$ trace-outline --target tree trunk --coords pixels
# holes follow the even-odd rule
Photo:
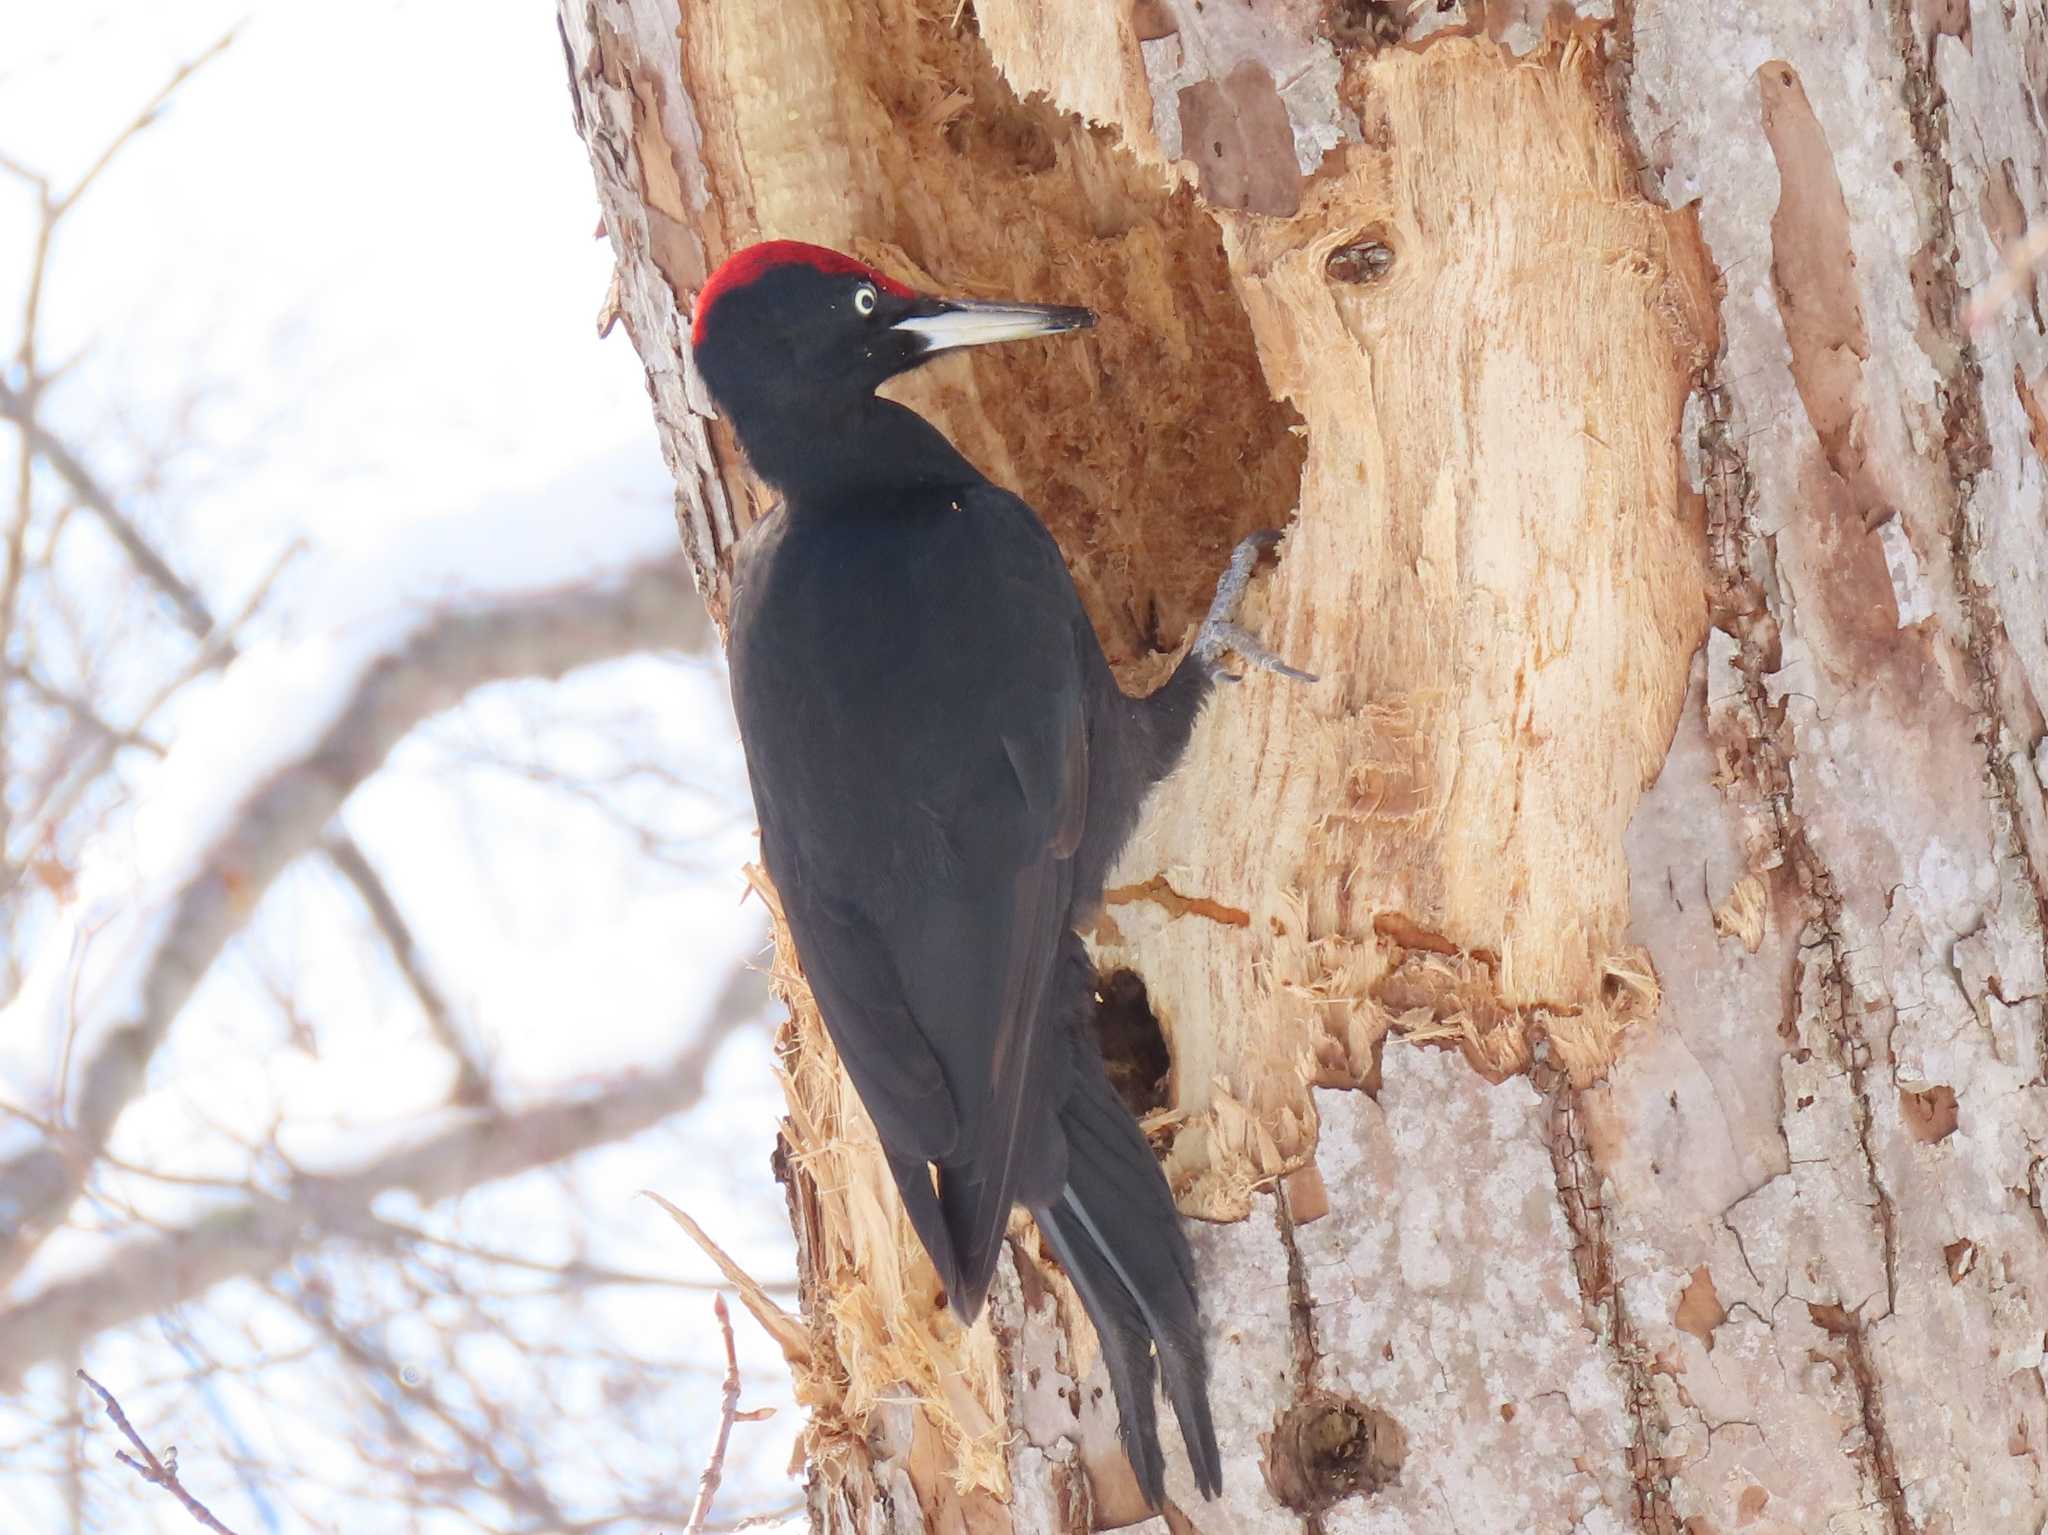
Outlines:
[[[2036,1532],[2048,1516],[2043,1070],[2048,342],[2031,278],[1971,329],[1964,300],[2017,258],[2043,202],[2048,16],[2040,0],[1620,0],[1582,5],[1205,0],[668,0],[560,0],[574,99],[620,268],[615,301],[644,363],[699,587],[723,622],[732,542],[763,504],[688,370],[687,310],[710,265],[757,236],[838,244],[923,287],[1090,304],[1105,316],[1092,336],[955,360],[909,380],[905,396],[1048,517],[1127,687],[1148,687],[1183,641],[1230,544],[1261,525],[1291,532],[1247,619],[1320,684],[1256,676],[1216,700],[1129,852],[1096,933],[1115,1055],[1142,1092],[1154,1018],[1171,1058],[1149,1125],[1196,1234],[1228,1483],[1220,1504],[1196,1499],[1170,1430],[1171,1531]],[[964,1334],[946,1314],[785,946],[788,1180],[806,1280],[812,1508],[820,1530],[1086,1530],[1142,1518],[1080,1308],[1020,1217],[988,1322]]]

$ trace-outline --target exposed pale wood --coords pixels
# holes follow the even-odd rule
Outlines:
[[[1048,513],[1108,645],[1135,685],[1158,674],[1239,532],[1292,523],[1248,619],[1324,682],[1304,689],[1262,676],[1221,697],[1118,875],[1097,954],[1139,972],[1173,1047],[1172,1107],[1154,1125],[1199,1236],[1229,1490],[1152,1531],[2032,1532],[2048,1517],[2043,1352],[2048,1236],[2042,1201],[2048,626],[2043,323],[2028,279],[1975,335],[1963,307],[2041,227],[2048,17],[2039,1],[1597,5],[1322,6],[1309,0],[985,0],[956,20],[951,2],[562,0],[577,98],[701,586],[722,605],[722,561],[756,496],[689,385],[682,315],[709,262],[758,233],[844,244],[921,283],[1095,304],[1108,318],[1090,340],[988,356],[917,381],[913,398]],[[1138,1516],[1083,1323],[1022,1222],[986,1326],[963,1338],[944,1317],[785,951],[792,1203],[810,1284],[813,1503],[820,1529],[1087,1529]],[[1287,1457],[1335,1422],[1356,1423],[1357,1483],[1314,1514],[1286,1504],[1334,1470]]]
[[[1307,688],[1259,677],[1216,705],[1124,867],[1249,914],[1242,927],[1192,921],[1147,900],[1115,906],[1109,954],[1141,972],[1173,1034],[1182,1106],[1241,1105],[1183,1130],[1173,1159],[1206,1214],[1239,1216],[1252,1186],[1306,1151],[1314,1130],[1304,1079],[1362,1080],[1388,1027],[1459,1041],[1493,1074],[1523,1066],[1535,1030],[1586,1080],[1607,1060],[1615,1031],[1654,1002],[1654,985],[1630,942],[1622,832],[1671,735],[1688,658],[1704,633],[1703,520],[1680,484],[1675,439],[1691,374],[1710,356],[1707,284],[1685,223],[1644,203],[1600,105],[1598,58],[1579,42],[1515,69],[1491,45],[1454,38],[1374,65],[1367,137],[1393,146],[1334,154],[1294,220],[1222,215],[1234,271],[1274,389],[1304,413],[1308,449],[1298,518],[1255,623],[1324,682]],[[1387,275],[1367,285],[1331,281],[1332,253],[1364,236],[1395,253]]]

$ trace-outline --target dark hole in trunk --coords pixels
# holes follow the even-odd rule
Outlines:
[[[1139,1117],[1168,1105],[1171,1056],[1159,1022],[1152,1011],[1143,978],[1127,968],[1097,979],[1096,991],[1098,1002],[1094,1016],[1096,1036],[1110,1080],[1131,1112]]]

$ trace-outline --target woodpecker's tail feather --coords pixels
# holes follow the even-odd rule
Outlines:
[[[885,1155],[913,1228],[934,1265],[942,1288],[956,1301],[963,1292],[960,1265],[939,1198],[935,1190],[930,1163],[900,1156],[884,1148]],[[962,1321],[970,1326],[973,1318],[967,1315]]]
[[[1078,1291],[1099,1335],[1120,1416],[1120,1437],[1146,1499],[1158,1508],[1164,1497],[1164,1460],[1158,1437],[1154,1384],[1161,1372],[1184,1439],[1199,1491],[1211,1499],[1221,1490],[1221,1464],[1208,1395],[1207,1365],[1200,1329],[1192,1259],[1163,1176],[1138,1127],[1098,1064],[1089,1060],[1076,1071],[1075,1089],[1060,1118],[1070,1148],[1066,1184],[1057,1201],[1033,1208],[1034,1217]]]

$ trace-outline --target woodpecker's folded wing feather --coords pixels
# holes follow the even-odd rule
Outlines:
[[[1056,1190],[1065,1160],[1057,1117],[1070,1067],[1071,1019],[1060,1015],[1054,980],[1073,901],[1072,859],[1085,822],[1088,742],[1080,643],[1087,623],[1051,538],[1021,501],[988,487],[961,493],[907,537],[899,520],[804,531],[803,565],[768,619],[742,612],[735,625],[773,623],[776,642],[755,652],[735,641],[735,672],[767,862],[835,1045],[883,1140],[910,1214],[963,1316],[979,1309],[1014,1202]],[[882,604],[919,613],[919,627],[875,625]],[[925,1160],[938,1165],[936,1192],[919,1173]],[[813,579],[829,558],[844,579]]]
[[[959,1119],[944,1065],[911,1009],[886,939],[861,910],[825,895],[803,879],[793,879],[778,892],[809,983],[839,1055],[885,1145],[897,1156],[923,1162],[951,1156],[959,1140]],[[777,831],[763,825],[764,855],[772,869],[793,862],[779,855]]]
[[[932,1036],[962,1104],[959,1138],[950,1156],[939,1158],[938,1196],[959,1274],[949,1292],[959,1314],[970,1319],[977,1313],[993,1273],[1013,1204],[1059,1186],[1064,1176],[1064,1142],[1055,1117],[1070,1067],[1071,1034],[1055,1024],[1053,991],[1071,881],[1069,862],[1052,856],[1049,841],[1039,858],[980,892],[951,891],[936,896],[898,934],[913,1010]]]

